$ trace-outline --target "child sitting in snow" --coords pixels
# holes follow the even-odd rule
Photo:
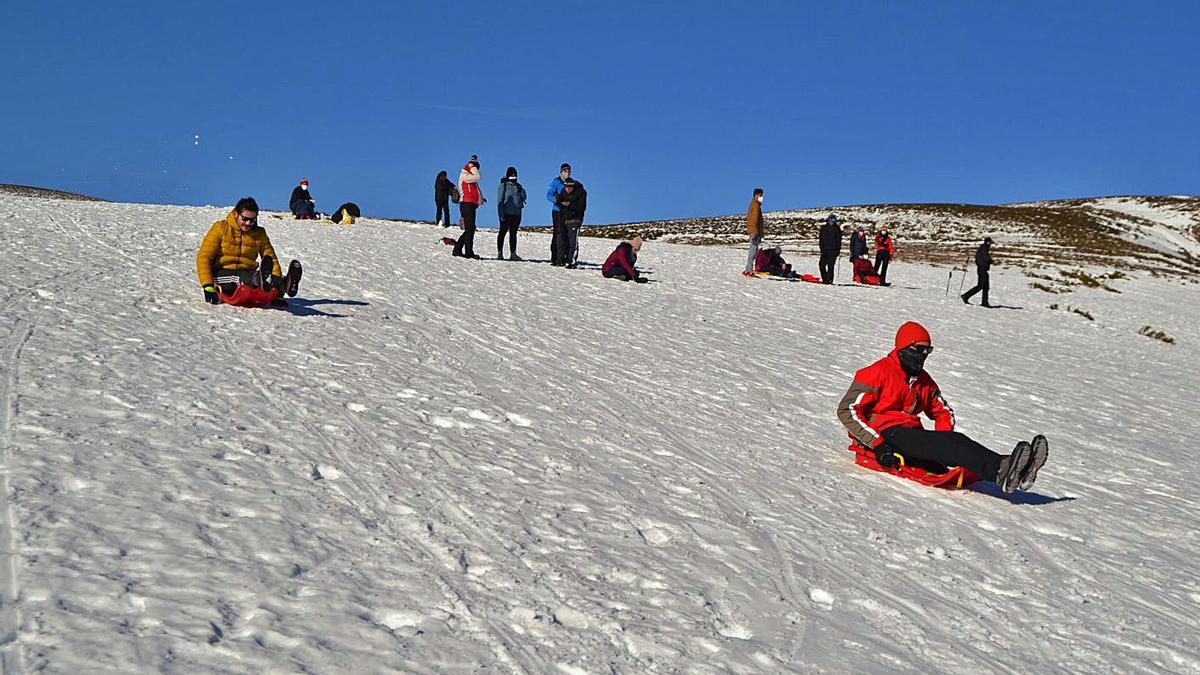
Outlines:
[[[793,271],[792,266],[781,257],[781,247],[777,245],[773,247],[760,249],[756,255],[755,266],[756,273],[767,273],[771,275],[786,278],[794,278],[798,275]]]

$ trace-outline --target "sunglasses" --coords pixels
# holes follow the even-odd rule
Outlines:
[[[915,353],[919,354],[928,355],[932,353],[935,349],[930,345],[910,345],[907,349]]]
[[[249,217],[243,216],[239,214],[238,217],[239,221],[252,224],[257,222],[257,216]]]

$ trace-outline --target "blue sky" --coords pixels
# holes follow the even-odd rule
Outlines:
[[[249,193],[266,208],[282,208],[299,177],[308,177],[320,210],[355,200],[370,215],[431,219],[433,177],[440,168],[455,174],[472,152],[479,154],[489,196],[507,165],[515,165],[533,198],[525,223],[549,222],[548,207],[539,199],[563,160],[589,189],[590,223],[741,213],[754,186],[766,189],[768,210],[877,202],[1001,202],[1108,194],[1195,194],[1200,166],[1196,40],[1200,3],[1182,2],[641,2],[218,2],[13,2],[4,11],[0,180],[82,192],[119,201],[227,205]]]

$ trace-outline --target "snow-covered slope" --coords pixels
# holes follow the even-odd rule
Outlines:
[[[741,250],[647,242],[640,260],[657,282],[639,287],[545,264],[452,259],[438,228],[367,220],[348,228],[262,217],[281,255],[304,259],[306,276],[289,312],[203,305],[193,269],[199,238],[226,210],[0,197],[1,488],[0,630],[5,672],[479,672],[648,673],[867,672],[1196,672],[1200,669],[1196,443],[1200,420],[1191,410],[1200,337],[1194,286],[1137,273],[1063,297],[1094,320],[1049,304],[1018,269],[996,269],[991,312],[946,295],[947,271],[899,259],[890,289],[743,280]],[[937,348],[928,365],[957,411],[961,429],[1001,452],[1040,431],[1051,437],[1052,457],[1032,493],[1008,498],[989,488],[948,494],[854,467],[833,411],[854,371],[888,352],[896,325],[913,318],[929,326]],[[543,260],[547,237],[522,233],[521,254]],[[583,259],[602,261],[613,241],[584,239]],[[1144,325],[1173,337],[1173,345],[1137,333]],[[479,252],[491,252],[494,234],[480,234]]]
[[[765,214],[769,241],[806,254],[816,252],[818,226],[832,212],[841,217],[846,233],[860,225],[870,234],[887,224],[895,238],[898,256],[911,261],[964,266],[984,236],[991,236],[997,242],[996,256],[1025,266],[1113,272],[1148,271],[1158,274],[1194,279],[1200,272],[1200,196],[1132,196],[1053,201],[995,206],[964,204],[883,204],[772,212]],[[611,227],[593,227],[587,231],[595,236],[622,237],[629,231],[637,231],[667,242],[742,246],[746,236],[744,214],[718,217],[628,224]]]

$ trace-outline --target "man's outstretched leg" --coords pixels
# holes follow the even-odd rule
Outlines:
[[[917,428],[894,427],[883,431],[886,442],[897,448],[908,461],[916,460],[949,467],[961,466],[979,475],[985,480],[996,483],[1004,492],[1012,492],[1020,486],[1022,474],[1030,464],[1032,453],[1030,443],[1023,441],[1017,444],[1012,454],[1004,456],[994,452],[960,432],[946,431],[933,431]]]

